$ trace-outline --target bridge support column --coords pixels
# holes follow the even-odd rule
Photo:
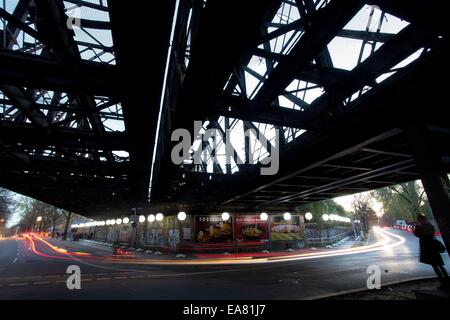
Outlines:
[[[405,129],[405,132],[408,137],[409,141],[421,180],[432,209],[434,217],[442,234],[443,239],[448,253],[450,250],[450,182],[441,162],[439,154],[432,147],[428,129],[423,125],[414,125]]]

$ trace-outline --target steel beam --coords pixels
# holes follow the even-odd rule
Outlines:
[[[73,68],[68,68],[66,64],[61,60],[53,59],[32,55],[4,50],[0,50],[0,83],[32,88],[47,89],[61,92],[78,93],[85,93],[115,97],[120,91],[118,78],[117,67],[109,65],[86,61],[80,62]]]
[[[49,146],[55,146],[69,148],[97,150],[101,149],[110,150],[128,150],[126,134],[113,132],[104,134],[104,137],[97,137],[91,132],[83,130],[61,128],[50,130],[44,130],[27,125],[18,125],[10,122],[0,121],[0,144],[20,144],[26,146],[44,147]]]
[[[261,88],[255,98],[251,106],[252,112],[257,113],[263,111],[263,108],[269,106],[277,97],[290,83],[293,79],[291,71],[293,69],[301,70],[305,66],[309,64],[324,48],[332,39],[358,11],[362,6],[361,2],[351,0],[344,3],[337,1],[332,1],[324,8],[314,13],[311,19],[308,29],[295,46],[290,52],[289,56],[278,65]]]

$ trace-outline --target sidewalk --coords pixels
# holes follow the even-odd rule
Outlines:
[[[355,239],[355,238],[351,236],[349,236],[332,245],[325,246],[327,247],[325,248],[342,249],[346,249],[351,248],[359,244],[361,240],[360,236]]]
[[[415,280],[402,283],[384,286],[378,290],[368,290],[352,293],[320,299],[323,300],[450,300],[450,291],[446,291],[438,289],[437,288],[440,284],[436,278],[431,278],[429,279]]]

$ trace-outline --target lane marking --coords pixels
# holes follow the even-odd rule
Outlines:
[[[97,278],[96,280],[98,281],[109,280],[112,278]]]
[[[48,281],[43,281],[41,282],[34,282],[33,285],[38,285],[49,284],[52,282]]]
[[[7,286],[13,287],[14,286],[25,286],[30,284],[28,283],[19,283],[15,284],[8,284]]]
[[[17,257],[13,260],[12,264],[13,262],[13,264],[17,262],[18,258]]]

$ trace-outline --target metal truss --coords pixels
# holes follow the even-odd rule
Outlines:
[[[137,147],[135,141],[137,128],[134,113],[146,107],[145,101],[139,109],[131,106],[122,82],[121,64],[128,64],[129,58],[122,48],[120,33],[129,18],[130,10],[121,10],[121,5],[113,1],[100,0],[90,1],[19,0],[13,3],[3,2],[0,9],[0,173],[3,186],[64,208],[86,214],[102,214],[128,207],[130,203],[145,202],[149,177],[134,168],[138,166],[150,165],[149,156],[141,156],[149,148],[144,145]],[[161,40],[155,42],[155,46],[160,45],[163,52],[171,23],[161,27]],[[165,5],[161,14],[170,17],[173,12],[173,5]],[[159,86],[162,81],[161,73],[155,72],[155,86]],[[143,121],[156,123],[156,118],[146,117]]]
[[[414,179],[417,173],[403,133],[398,131],[406,122],[418,121],[436,128],[436,148],[444,160],[448,158],[443,112],[434,105],[423,108],[431,98],[414,96],[411,92],[446,92],[435,75],[448,67],[448,29],[443,11],[431,0],[392,1],[376,0],[181,0],[141,2],[138,7],[122,0],[19,0],[0,9],[0,181],[3,186],[64,208],[90,215],[105,215],[139,206],[184,206],[248,210],[260,207],[289,209],[304,203]],[[195,137],[194,123],[202,120],[203,130],[216,129],[222,134],[219,138],[192,142],[192,153],[201,148],[201,163],[189,162],[174,166],[169,156],[173,147],[170,138],[173,129],[186,128]],[[259,173],[265,159],[274,152],[274,146],[280,151],[280,171],[274,176],[261,177]],[[236,147],[233,154],[224,153],[224,148],[230,142]],[[262,135],[271,142],[265,147],[257,141]],[[275,130],[281,133],[278,145],[274,141]],[[231,141],[227,141],[226,130],[231,130]]]
[[[440,50],[439,40],[448,28],[429,21],[443,19],[428,1],[415,1],[409,4],[385,1],[316,1],[312,0],[243,2],[199,1],[181,1],[177,27],[177,36],[172,57],[172,76],[169,80],[169,90],[180,93],[168,101],[171,110],[166,113],[166,134],[170,134],[170,129],[187,128],[194,137],[198,132],[192,132],[193,120],[203,120],[203,130],[215,128],[223,132],[228,129],[241,132],[240,150],[233,155],[231,163],[227,165],[225,159],[216,164],[217,153],[223,155],[225,141],[221,138],[193,144],[192,150],[200,148],[204,151],[201,165],[192,165],[190,161],[178,167],[171,165],[167,155],[160,155],[162,164],[159,174],[157,200],[174,199],[195,202],[200,198],[205,206],[214,205],[250,209],[259,206],[291,207],[304,203],[377,187],[384,184],[364,184],[351,187],[364,179],[355,178],[347,189],[336,186],[327,194],[317,189],[326,179],[310,183],[307,193],[295,188],[281,192],[293,195],[286,198],[269,188],[247,200],[245,190],[258,190],[268,181],[276,181],[293,170],[294,155],[310,152],[308,145],[316,143],[323,148],[328,148],[325,141],[334,141],[333,135],[346,137],[353,126],[355,131],[360,130],[362,143],[361,110],[368,110],[366,102],[411,76],[411,70]],[[243,133],[248,128],[254,129],[257,135],[269,135],[271,130],[280,129],[280,159],[289,169],[271,178],[257,177],[261,162],[271,151],[248,147],[256,142],[256,136],[250,142]],[[345,161],[338,165],[331,163],[326,165],[321,176],[338,171],[343,173],[333,179],[341,181],[347,175],[358,177],[359,167]],[[373,130],[366,138],[380,134],[380,129],[388,130],[402,125],[399,121],[381,120],[378,126],[366,118],[365,126]],[[385,181],[384,185],[405,179],[414,179],[417,175],[412,169],[411,174]],[[375,163],[367,166],[368,171],[388,173]],[[210,198],[205,197],[206,190],[217,189]],[[235,188],[242,180],[249,181],[244,188]],[[339,147],[345,150],[344,144],[338,139]],[[419,14],[417,10],[424,10],[428,16]],[[170,150],[167,143],[161,150]],[[393,154],[384,154],[387,160]],[[266,10],[254,10],[263,6]],[[351,149],[359,154],[360,149]],[[311,182],[306,178],[305,185]]]

